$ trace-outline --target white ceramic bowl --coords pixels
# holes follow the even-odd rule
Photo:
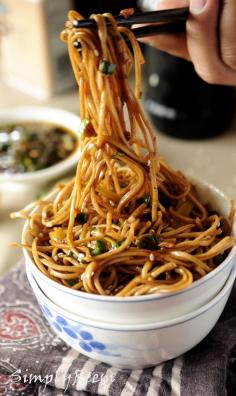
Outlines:
[[[234,267],[223,289],[209,302],[200,308],[190,313],[168,321],[160,322],[154,320],[149,324],[123,325],[85,319],[77,315],[73,314],[58,306],[47,297],[45,295],[37,284],[30,270],[30,266],[27,264],[27,275],[32,288],[44,315],[52,329],[56,332],[58,336],[70,346],[83,354],[95,359],[123,369],[138,369],[158,364],[165,361],[176,357],[191,349],[205,337],[215,325],[225,306],[234,282],[236,272]]]
[[[46,277],[36,266],[31,257],[30,253],[25,249],[23,250],[26,262],[29,266],[40,287],[49,298],[63,308],[71,312],[89,319],[98,320],[114,323],[121,323],[125,324],[138,323],[150,323],[154,321],[166,320],[174,318],[194,310],[211,300],[223,287],[236,260],[236,247],[234,247],[224,261],[213,271],[201,279],[195,282],[189,287],[181,291],[169,294],[162,294],[139,296],[125,297],[103,296],[91,294],[70,289]],[[203,201],[212,202],[212,207],[224,214],[228,214],[230,205],[228,200],[223,193],[211,185],[199,180],[193,180],[200,197]],[[28,222],[25,222],[24,231],[28,228]],[[234,233],[236,236],[236,228],[234,228]]]
[[[0,209],[12,209],[15,207],[19,208],[24,205],[35,199],[37,192],[45,185],[49,182],[61,177],[75,167],[78,160],[79,154],[78,149],[74,153],[64,160],[50,167],[38,171],[23,173],[17,173],[13,174],[7,173],[0,173]],[[12,123],[18,123],[26,121],[39,121],[52,123],[70,129],[78,138],[82,129],[82,125],[79,117],[72,113],[60,109],[48,107],[18,107],[14,108],[0,109],[0,125]],[[15,199],[17,193],[17,201]]]

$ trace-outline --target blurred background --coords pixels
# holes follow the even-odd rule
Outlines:
[[[191,63],[167,55],[147,46],[142,46],[146,59],[143,77],[143,104],[155,130],[158,134],[159,151],[173,167],[177,168],[190,175],[201,177],[225,191],[229,196],[236,200],[236,131],[235,108],[235,88],[214,86],[204,83],[195,73]],[[129,7],[141,10],[143,1],[121,0],[86,1],[78,0],[0,0],[0,128],[5,123],[4,112],[14,112],[16,108],[23,106],[51,107],[79,114],[78,92],[70,64],[66,45],[60,41],[59,36],[66,20],[68,10],[75,9],[86,17],[93,13],[110,12],[116,15],[122,9]],[[2,183],[0,174],[0,272],[4,271],[16,262],[22,255],[21,251],[8,247],[11,241],[20,241],[22,223],[18,221],[9,220],[10,211],[30,202],[39,192],[34,190],[34,186],[23,196],[18,188],[7,188],[5,179]]]

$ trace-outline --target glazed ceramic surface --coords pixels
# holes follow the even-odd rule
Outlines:
[[[44,315],[49,324],[59,337],[76,350],[87,356],[120,368],[129,369],[138,369],[158,364],[165,361],[178,356],[189,350],[201,341],[209,332],[214,326],[223,310],[228,298],[234,282],[235,276],[235,267],[232,271],[224,287],[210,302],[198,309],[190,313],[168,321],[158,322],[154,321],[148,324],[124,325],[86,319],[78,315],[73,314],[58,306],[47,297],[42,291],[35,280],[27,264],[27,275],[32,288]]]

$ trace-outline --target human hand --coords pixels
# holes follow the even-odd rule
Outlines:
[[[169,53],[192,61],[197,72],[200,77],[207,82],[217,84],[236,85],[236,0],[161,0],[152,2],[157,10],[189,6],[190,12],[186,27],[186,33],[173,35],[160,35],[142,39],[143,42],[148,43],[160,49]]]

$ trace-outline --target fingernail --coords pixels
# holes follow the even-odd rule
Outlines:
[[[159,5],[162,1],[163,0],[138,0],[138,5],[142,10],[149,11],[156,11],[154,10],[158,9]]]
[[[207,2],[207,0],[190,0],[190,12],[196,13],[200,13],[203,9],[205,6]]]

